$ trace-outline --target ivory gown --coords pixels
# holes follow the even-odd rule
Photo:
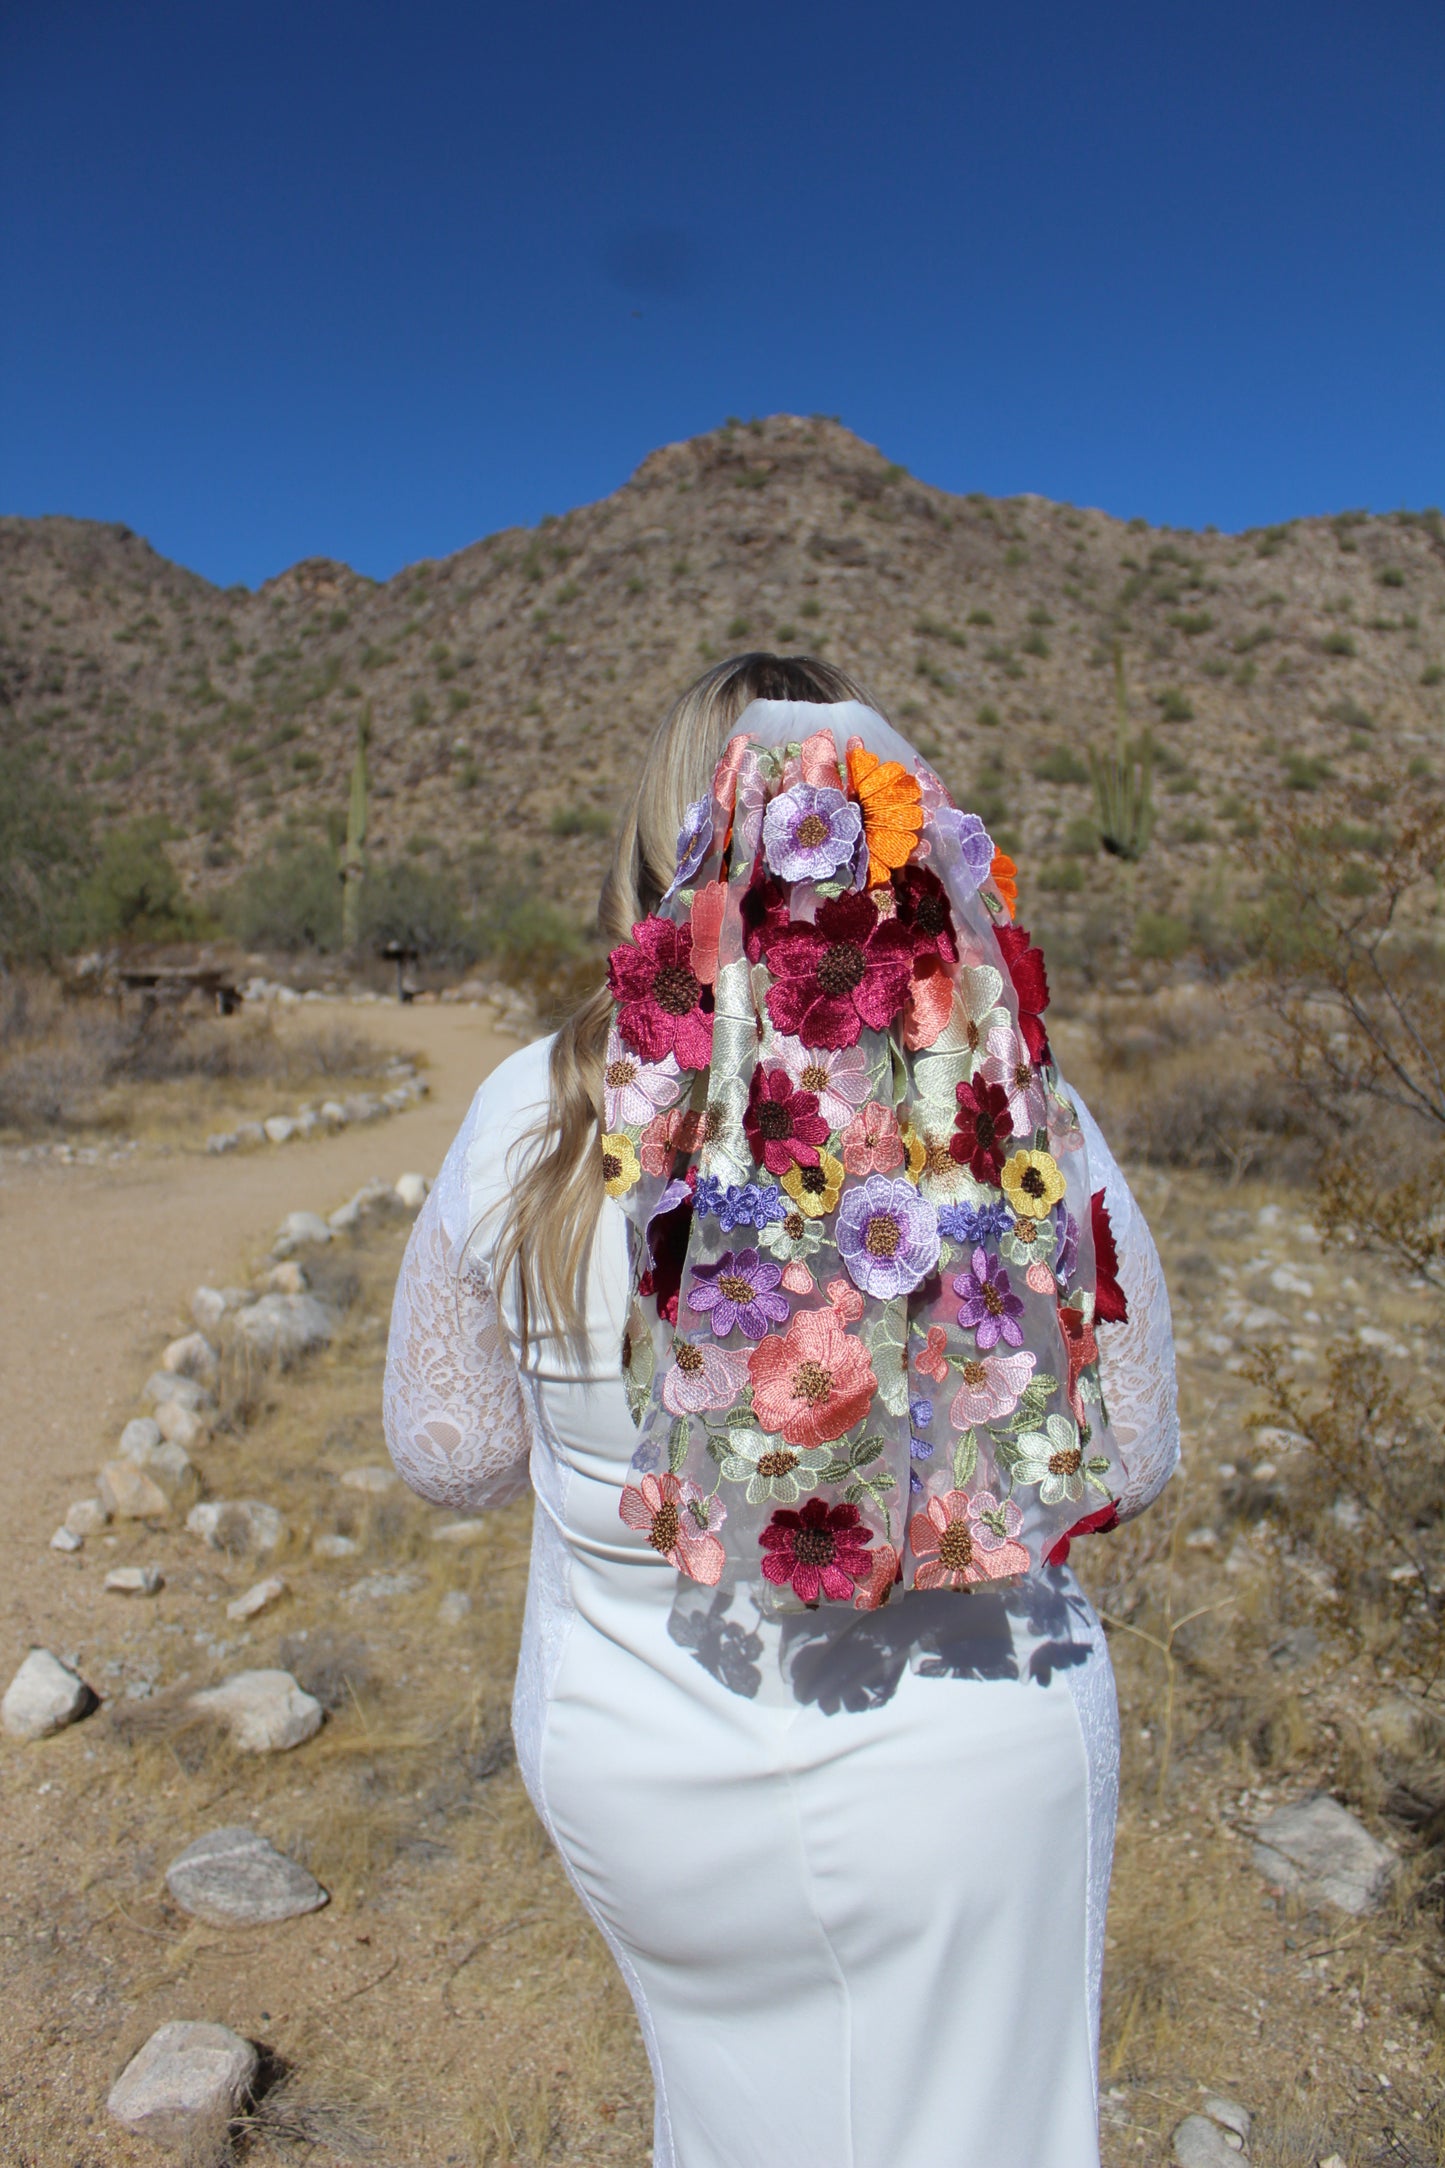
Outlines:
[[[1034,1577],[1012,1592],[911,1594],[880,1611],[760,1621],[748,1605],[690,1587],[617,1514],[636,1434],[621,1387],[620,1346],[629,1288],[624,1217],[605,1203],[588,1290],[590,1366],[581,1380],[543,1342],[519,1373],[512,1302],[490,1292],[489,1231],[509,1184],[508,1152],[546,1102],[548,1041],[508,1058],[479,1090],[413,1233],[396,1294],[386,1381],[386,1433],[398,1470],[423,1495],[464,1512],[502,1504],[532,1483],[536,1494],[531,1572],[512,1716],[521,1768],[530,1795],[632,1992],[656,2085],[654,2168],[1097,2168],[1096,2054],[1103,1933],[1117,1799],[1118,1727],[1104,1633],[1067,1567]],[[1105,1395],[1131,1480],[1122,1510],[1136,1513],[1163,1488],[1178,1454],[1168,1299],[1150,1233],[1094,1123],[1081,1107],[1092,1169],[1104,1179],[1131,1319],[1099,1330]]]

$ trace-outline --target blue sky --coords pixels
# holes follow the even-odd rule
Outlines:
[[[611,491],[655,445],[755,412],[831,412],[924,478],[955,490],[1032,491],[1163,522],[1232,528],[1351,505],[1421,505],[1445,499],[1445,259],[1440,150],[1445,99],[1445,13],[1436,0],[1218,0],[1210,8],[1050,0],[862,7],[851,0],[503,7],[436,0],[50,0],[0,12],[0,510],[120,519],[215,580],[256,582],[305,554],[333,554],[374,575]]]

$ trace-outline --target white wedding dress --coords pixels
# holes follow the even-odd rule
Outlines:
[[[414,1230],[397,1291],[386,1380],[386,1435],[399,1472],[424,1496],[467,1513],[536,1491],[532,1564],[513,1714],[520,1765],[532,1799],[632,1992],[656,2083],[654,2168],[1097,2168],[1096,2059],[1103,1932],[1117,1796],[1118,1728],[1104,1632],[1067,1567],[1032,1578],[1010,1593],[912,1594],[880,1611],[761,1622],[747,1604],[689,1586],[617,1514],[635,1436],[619,1373],[628,1277],[624,1214],[605,1204],[588,1288],[589,1370],[580,1378],[543,1341],[520,1367],[507,1291],[491,1287],[488,1238],[517,1163],[511,1149],[547,1102],[547,1041],[508,1058],[480,1089]],[[1092,1167],[1105,1181],[1131,1317],[1100,1329],[1104,1391],[1130,1477],[1126,1515],[1153,1499],[1177,1462],[1178,1436],[1168,1298],[1149,1230],[1091,1119],[1081,1110]]]

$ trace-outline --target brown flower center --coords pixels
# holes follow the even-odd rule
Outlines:
[[[990,1281],[982,1284],[980,1291],[984,1308],[990,1316],[997,1317],[1004,1314],[1004,1298],[995,1285]]]
[[[759,1104],[755,1118],[757,1130],[765,1141],[783,1141],[792,1134],[792,1118],[787,1108],[770,1099],[763,1099]]]
[[[763,1454],[756,1463],[758,1473],[767,1478],[778,1478],[788,1475],[799,1463],[800,1456],[786,1448],[778,1448]]]
[[[801,1169],[800,1186],[811,1195],[820,1196],[827,1190],[827,1171],[821,1165]]]
[[[661,967],[655,975],[652,987],[653,998],[664,1012],[675,1017],[685,1017],[695,1009],[701,999],[701,988],[698,980],[687,967],[675,964]]]
[[[818,983],[828,996],[837,997],[850,992],[864,979],[867,967],[865,953],[858,944],[844,941],[830,945],[821,958],[817,970]]]
[[[1016,1220],[1011,1231],[1015,1240],[1027,1246],[1038,1242],[1040,1229],[1037,1222],[1029,1219]]]
[[[632,1336],[630,1331],[624,1333],[621,1346],[621,1357],[623,1369],[631,1370],[634,1350]]]
[[[687,1377],[695,1377],[701,1375],[704,1369],[704,1359],[701,1350],[693,1344],[684,1343],[676,1349],[676,1361],[678,1369]]]
[[[654,1514],[649,1534],[649,1542],[652,1547],[664,1555],[672,1551],[676,1546],[680,1530],[679,1506],[670,1501],[664,1501]]]
[[[944,932],[948,926],[949,915],[945,899],[927,891],[919,901],[915,910],[915,923],[920,930],[931,937],[935,937]]]
[[[1077,1473],[1082,1464],[1082,1453],[1076,1447],[1050,1455],[1048,1466],[1050,1473],[1068,1476]]]
[[[616,1090],[633,1083],[638,1073],[638,1063],[626,1058],[621,1058],[608,1064],[605,1070],[605,1083],[608,1088]]]
[[[966,1029],[966,1040],[970,1051],[976,1052],[982,1044],[982,1036],[979,1024],[975,1020],[969,1019]]]
[[[925,1144],[925,1171],[931,1175],[940,1176],[948,1173],[952,1166],[952,1158],[946,1141],[931,1137]]]
[[[992,1150],[997,1142],[998,1126],[993,1115],[986,1110],[980,1110],[974,1118],[975,1141],[977,1148],[983,1151]]]
[[[604,1182],[614,1181],[621,1178],[623,1171],[623,1164],[621,1159],[617,1154],[610,1152],[604,1152],[603,1157]]]
[[[972,1565],[974,1547],[972,1535],[965,1524],[954,1521],[942,1532],[939,1539],[939,1559],[944,1568],[951,1572],[964,1572]]]
[[[792,1375],[792,1387],[795,1397],[810,1406],[816,1406],[826,1401],[834,1387],[831,1374],[825,1366],[812,1360],[802,1363]]]
[[[790,1241],[796,1242],[802,1239],[806,1231],[807,1223],[803,1215],[794,1210],[788,1212],[781,1223],[783,1231]]]
[[[832,1562],[836,1552],[836,1540],[827,1527],[808,1524],[799,1529],[794,1536],[793,1545],[794,1558],[798,1563],[823,1566]]]
[[[961,1374],[966,1384],[972,1388],[977,1389],[985,1385],[987,1381],[987,1371],[984,1363],[975,1359],[964,1362]]]
[[[869,1255],[886,1260],[896,1257],[902,1238],[902,1231],[896,1218],[889,1214],[875,1214],[868,1220],[864,1240],[864,1247]]]
[[[799,824],[795,832],[795,843],[807,849],[813,849],[827,840],[830,833],[829,825],[817,812],[809,812]]]
[[[719,1290],[728,1301],[739,1307],[751,1302],[754,1292],[751,1282],[740,1274],[724,1274],[718,1281]]]
[[[710,1143],[715,1142],[724,1132],[727,1125],[727,1110],[718,1101],[711,1101],[705,1108],[702,1122],[704,1139]]]
[[[1015,1065],[1012,1074],[1012,1079],[1015,1089],[1021,1093],[1026,1093],[1032,1084],[1034,1074],[1032,1066],[1028,1061],[1022,1060]]]
[[[1043,1176],[1035,1166],[1029,1165],[1024,1172],[1018,1186],[1031,1197],[1042,1198],[1046,1193],[1046,1186]]]
[[[829,1072],[823,1065],[809,1062],[802,1071],[802,1088],[815,1094],[821,1094],[827,1086],[829,1079]]]

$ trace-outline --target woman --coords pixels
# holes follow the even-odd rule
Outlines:
[[[468,1512],[536,1490],[531,1576],[513,1716],[527,1789],[632,1992],[656,2081],[656,2168],[1086,2168],[1097,2162],[1096,2063],[1102,1940],[1117,1793],[1117,1718],[1104,1635],[1065,1563],[1070,1532],[1108,1527],[1151,1501],[1178,1458],[1169,1311],[1152,1239],[1095,1125],[1050,1065],[1042,962],[1012,918],[1015,870],[843,672],[816,661],[749,654],[706,673],[679,701],[650,747],[601,896],[610,980],[556,1036],[510,1057],[483,1085],[417,1224],[398,1285],[387,1374],[387,1434],[399,1471],[426,1497]]]

